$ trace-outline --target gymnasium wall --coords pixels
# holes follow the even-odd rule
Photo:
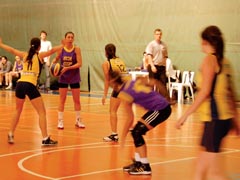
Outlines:
[[[236,88],[240,85],[240,67],[239,63],[240,55],[240,0],[186,0],[182,1],[174,0],[75,0],[0,0],[0,6],[1,10],[0,17],[1,22],[0,27],[0,35],[5,43],[22,50],[28,50],[30,39],[35,36],[39,36],[39,31],[44,30],[48,32],[48,39],[55,45],[59,44],[64,35],[68,31],[73,31],[75,34],[75,43],[82,49],[83,65],[81,72],[82,79],[81,90],[103,91],[103,75],[101,65],[105,58],[104,53],[104,46],[108,43],[114,43],[117,48],[117,55],[125,60],[128,67],[132,68],[141,65],[142,57],[143,52],[147,43],[153,40],[153,30],[160,27],[163,31],[163,40],[167,43],[169,50],[169,56],[178,69],[185,70],[197,71],[203,55],[200,48],[200,40],[199,35],[202,29],[209,25],[215,25],[219,26],[224,34],[226,42],[226,55],[232,62],[234,68]],[[14,57],[0,49],[0,55],[7,55],[12,61]],[[238,99],[240,100],[240,89],[237,90]],[[90,84],[88,84],[88,76],[89,80]]]

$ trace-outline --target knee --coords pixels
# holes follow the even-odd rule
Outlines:
[[[148,130],[148,129],[145,124],[141,123],[143,122],[138,122],[132,131],[132,136],[134,141],[135,147],[139,147],[145,144],[145,142],[143,136],[144,135],[145,135]]]

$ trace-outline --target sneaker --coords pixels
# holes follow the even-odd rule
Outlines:
[[[8,135],[8,143],[10,144],[14,144],[14,136],[9,134]]]
[[[5,88],[7,90],[8,90],[12,89],[12,85],[11,87],[10,85]]]
[[[127,172],[133,168],[138,164],[142,162],[135,161],[135,159],[133,159],[133,163],[123,167],[123,171]]]
[[[118,140],[118,134],[112,134],[108,136],[103,138],[103,140],[109,142],[113,141],[117,142]]]
[[[64,129],[64,125],[63,120],[58,120],[58,124],[57,128],[60,129]]]
[[[79,120],[77,120],[75,124],[76,127],[79,128],[85,128],[85,125]]]
[[[46,140],[42,140],[42,144],[43,146],[47,146],[56,145],[58,142],[51,139],[50,138],[49,136]]]
[[[132,175],[151,175],[151,168],[149,164],[148,162],[148,164],[144,164],[140,162],[138,162],[135,166],[128,171],[129,174]]]

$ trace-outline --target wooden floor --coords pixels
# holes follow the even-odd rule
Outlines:
[[[58,140],[59,144],[54,147],[41,147],[41,135],[38,124],[38,116],[27,99],[22,115],[15,134],[15,144],[10,146],[7,142],[7,134],[12,114],[15,108],[15,100],[13,91],[0,90],[0,180],[40,180],[46,179],[71,180],[124,180],[189,180],[193,179],[194,168],[199,149],[199,142],[201,134],[201,124],[197,114],[192,115],[189,120],[181,130],[176,130],[174,126],[177,119],[189,104],[177,104],[172,106],[173,112],[171,116],[167,121],[151,131],[145,136],[148,148],[148,156],[151,163],[152,171],[152,175],[140,176],[134,176],[122,171],[123,166],[129,164],[134,152],[132,138],[128,134],[128,140],[124,148],[120,148],[118,143],[111,143],[103,142],[102,138],[110,133],[109,117],[108,115],[109,103],[104,106],[101,103],[101,95],[94,93],[81,93],[82,115],[86,128],[84,129],[76,129],[74,125],[75,119],[75,114],[73,110],[72,96],[68,96],[64,112],[65,130],[57,130],[57,114],[58,94],[42,94],[47,111],[48,123],[48,130],[52,138]],[[228,176],[234,180],[240,180],[240,139],[230,134],[225,141],[222,156],[224,160],[223,164]],[[120,133],[125,116],[120,106],[118,128]],[[145,111],[139,107],[133,107],[136,114],[136,121]]]

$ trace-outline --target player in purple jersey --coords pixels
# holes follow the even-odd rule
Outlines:
[[[123,170],[130,174],[137,175],[151,175],[151,168],[147,156],[147,147],[144,140],[143,136],[147,132],[166,120],[170,116],[171,112],[171,108],[168,102],[162,95],[152,89],[154,84],[142,78],[140,78],[135,81],[124,81],[120,75],[120,74],[116,72],[112,72],[109,76],[110,76],[110,85],[114,90],[119,91],[118,97],[123,105],[125,111],[128,116],[124,126],[121,139],[122,139],[121,144],[123,147],[128,132],[133,123],[134,119],[134,114],[132,108],[133,104],[137,104],[141,106],[147,110],[147,111],[137,123],[131,131],[132,136],[134,141],[135,149],[135,155],[133,164],[123,167]]]
[[[68,86],[70,86],[72,94],[72,96],[74,104],[74,108],[76,115],[76,119],[75,126],[79,128],[85,128],[85,125],[81,122],[80,115],[81,108],[80,97],[80,68],[82,65],[82,61],[81,52],[80,48],[76,46],[73,44],[74,40],[74,33],[72,32],[67,32],[65,35],[65,40],[66,44],[65,45],[58,53],[56,57],[53,61],[53,63],[56,63],[59,59],[60,63],[63,68],[60,75],[59,80],[59,89],[60,99],[58,107],[58,129],[64,129],[64,122],[63,117],[64,107],[66,100],[68,90]]]

